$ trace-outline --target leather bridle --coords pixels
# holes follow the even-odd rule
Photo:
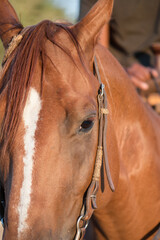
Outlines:
[[[84,236],[89,221],[94,211],[97,207],[96,200],[96,196],[99,188],[99,184],[101,172],[102,162],[104,159],[104,163],[107,177],[110,189],[111,189],[114,193],[115,189],[111,176],[109,164],[107,156],[106,143],[107,118],[107,115],[109,112],[107,108],[107,100],[106,95],[105,88],[104,84],[102,84],[100,75],[97,60],[95,55],[94,60],[94,65],[95,73],[99,82],[100,86],[99,88],[97,97],[98,105],[99,126],[98,131],[98,144],[95,163],[94,170],[91,183],[87,191],[86,197],[84,200],[83,206],[81,212],[81,214],[77,221],[77,234],[76,232],[75,240],[82,240]]]

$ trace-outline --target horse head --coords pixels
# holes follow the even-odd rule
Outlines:
[[[83,20],[74,25],[63,24],[44,21],[34,26],[23,28],[14,10],[7,0],[0,0],[0,35],[6,51],[1,75],[0,98],[1,103],[0,112],[1,134],[0,181],[5,194],[4,233],[3,239],[61,239],[70,240],[75,238],[77,220],[81,214],[82,206],[91,183],[95,164],[99,127],[97,95],[99,88],[99,83],[93,72],[93,65],[94,49],[96,42],[96,37],[101,28],[110,18],[113,2],[112,0],[99,0]],[[90,218],[95,204],[89,200],[88,207],[88,219]]]

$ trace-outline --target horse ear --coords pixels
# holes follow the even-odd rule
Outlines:
[[[19,33],[22,29],[23,27],[19,21],[19,20],[15,11],[11,5],[8,1],[9,0],[0,0],[0,37],[2,41],[5,48],[7,48],[13,37]]]
[[[99,0],[92,8],[85,17],[72,28],[75,36],[76,36],[79,43],[86,56],[88,56],[90,62],[91,61],[93,56],[93,51],[97,36],[101,29],[104,25],[106,23],[110,20],[110,17],[112,12],[113,4],[113,0]]]

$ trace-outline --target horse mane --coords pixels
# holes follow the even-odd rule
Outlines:
[[[37,61],[40,59],[41,67],[41,93],[42,95],[43,77],[44,67],[46,54],[45,51],[45,42],[47,37],[50,41],[54,44],[60,48],[68,55],[73,59],[69,51],[62,46],[54,40],[54,36],[59,29],[62,29],[67,32],[76,47],[80,57],[82,60],[80,52],[81,52],[80,47],[73,33],[70,29],[67,24],[54,23],[48,20],[45,20],[36,25],[28,27],[20,43],[17,47],[15,51],[10,55],[3,67],[3,68],[0,80],[0,99],[6,93],[6,102],[5,111],[0,133],[1,148],[3,148],[5,152],[8,147],[13,141],[25,104],[31,84],[33,80],[33,75]]]

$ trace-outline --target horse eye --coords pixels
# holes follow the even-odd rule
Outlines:
[[[83,122],[80,127],[79,132],[84,132],[85,133],[89,132],[92,128],[94,124],[94,121],[89,119],[84,121]]]

